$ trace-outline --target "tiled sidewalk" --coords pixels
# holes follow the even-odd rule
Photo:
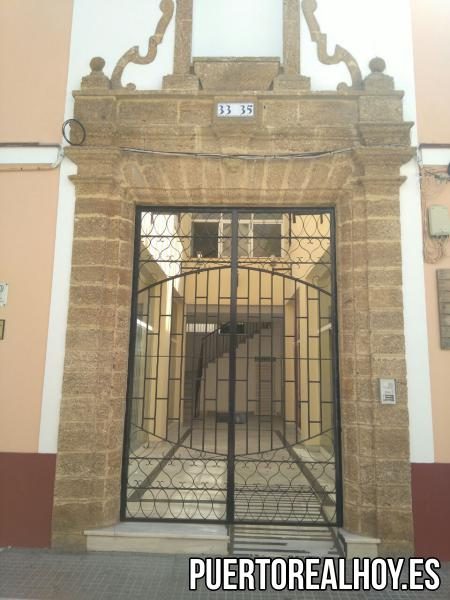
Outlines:
[[[324,600],[331,597],[340,600],[353,600],[372,599],[387,600],[396,599],[400,600],[429,598],[450,600],[450,564],[443,566],[440,573],[442,581],[441,590],[434,592],[395,592],[386,590],[382,592],[239,592],[209,592],[205,590],[194,592],[188,591],[188,557],[179,556],[107,553],[67,554],[45,551],[5,550],[0,552],[0,599],[55,600],[153,600],[181,600],[195,598],[201,600],[217,599],[242,600],[250,598],[257,600],[271,598],[278,600],[291,600],[301,598],[305,600]]]

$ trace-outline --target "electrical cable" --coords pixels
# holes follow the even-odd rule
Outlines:
[[[223,159],[246,160],[279,160],[302,159],[321,158],[327,156],[352,152],[355,148],[345,148],[327,151],[313,152],[262,155],[260,154],[232,154],[212,153],[177,151],[169,151],[149,149],[144,149],[125,147],[119,149],[124,152],[139,154],[159,155],[163,156],[200,158]]]

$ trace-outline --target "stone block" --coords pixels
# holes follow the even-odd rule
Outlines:
[[[367,223],[367,239],[371,241],[389,240],[399,240],[401,235],[400,228],[400,221],[397,219],[369,219]]]
[[[240,59],[236,58],[232,59],[228,58],[207,58],[203,59],[194,59],[193,64],[193,72],[199,80],[203,90],[225,91],[228,90],[234,93],[241,91],[262,91],[270,89],[275,78],[280,73],[280,64],[279,59],[268,59],[254,58]]]
[[[373,354],[378,354],[385,355],[389,354],[398,355],[404,355],[405,351],[405,347],[404,334],[390,333],[372,333],[371,348]]]
[[[72,262],[73,266],[116,266],[118,263],[119,249],[119,241],[110,241],[106,240],[79,239],[75,238],[73,243]]]
[[[389,485],[385,484],[379,487],[377,493],[377,505],[379,510],[386,508],[387,509],[394,509],[405,508],[407,509],[411,507],[411,486],[408,484],[400,484],[398,483],[394,485]],[[405,463],[405,469],[409,470],[407,465]]]
[[[373,559],[379,557],[379,545],[381,541],[380,539],[360,535],[352,533],[346,530],[340,529],[339,534],[343,542],[345,555],[348,561],[354,558],[369,558]]]
[[[370,302],[370,310],[391,309],[400,309],[403,305],[403,295],[401,287],[393,287],[391,288],[387,287],[381,288],[369,288]]]
[[[93,502],[61,502],[57,500],[54,506],[53,515],[53,525],[54,531],[62,533],[67,532],[77,533],[82,531],[84,523],[88,527],[94,527],[98,526],[102,519],[102,511],[103,507],[102,502],[97,501]]]
[[[403,332],[404,322],[403,312],[395,309],[387,310],[381,311],[372,311],[369,316],[370,328],[375,331]]]
[[[403,459],[406,461],[409,460],[409,432],[408,427],[390,428],[382,428],[376,427],[375,453],[378,459],[383,460],[387,459],[391,460],[394,459],[398,460]]]
[[[403,105],[402,98],[397,96],[383,96],[361,96],[359,100],[360,116],[361,121],[366,122],[379,122],[383,123],[392,122],[401,122],[403,118]]]
[[[58,498],[70,501],[102,501],[105,493],[105,480],[91,477],[86,479],[75,477],[67,478],[58,478],[55,485],[55,494]]]
[[[400,266],[402,262],[401,253],[401,248],[399,240],[394,241],[385,241],[377,242],[369,241],[367,245],[369,267],[381,267],[385,265],[396,266]]]
[[[107,462],[107,454],[104,452],[92,452],[91,449],[85,449],[85,452],[71,452],[69,453],[59,452],[57,461],[58,479],[63,479],[67,477],[72,478],[76,477],[80,479],[100,478],[105,471]]]
[[[381,198],[371,197],[367,198],[367,206],[366,210],[368,219],[375,218],[400,218],[400,203],[398,197],[390,197],[386,196]]]
[[[176,99],[160,100],[151,100],[144,101],[132,99],[125,99],[119,101],[117,110],[119,119],[124,123],[130,122],[142,125],[149,124],[149,125],[158,124],[172,124],[177,122],[178,108]]]

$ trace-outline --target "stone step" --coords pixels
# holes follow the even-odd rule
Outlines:
[[[87,551],[97,551],[140,552],[158,554],[184,554],[193,556],[197,554],[218,555],[227,555],[229,538],[226,526],[218,524],[148,523],[125,522],[111,527],[88,530],[84,532],[87,539]]]

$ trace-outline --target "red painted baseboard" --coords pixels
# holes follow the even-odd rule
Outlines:
[[[443,561],[450,561],[450,464],[412,464],[412,494],[415,540],[415,551],[417,556],[436,557]]]
[[[56,455],[40,454],[28,454],[0,453],[0,547],[5,546],[36,548],[48,548],[51,544],[51,525],[53,501],[56,459]]]

